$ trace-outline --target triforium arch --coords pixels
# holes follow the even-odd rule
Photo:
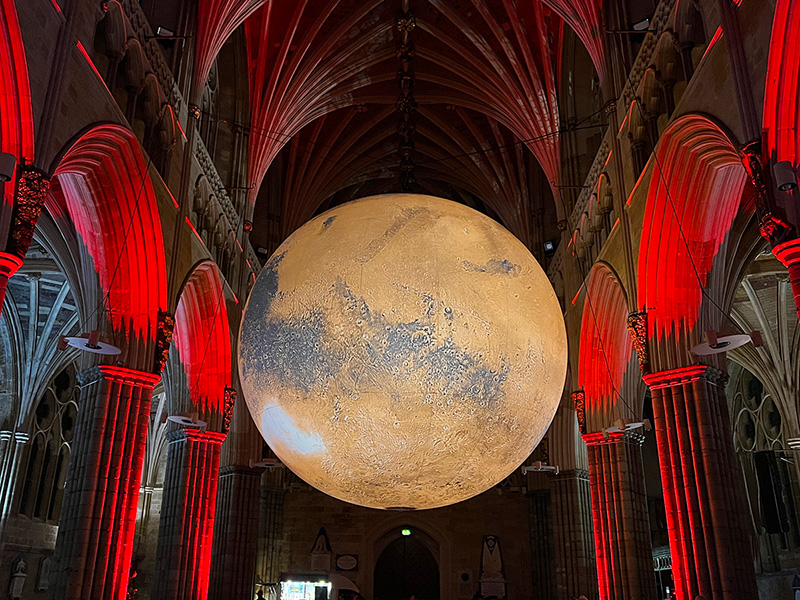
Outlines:
[[[759,242],[754,232],[752,195],[736,144],[718,123],[704,115],[686,115],[674,121],[664,132],[654,153],[640,241],[638,271],[638,303],[647,313],[650,366],[644,381],[650,386],[676,593],[679,598],[708,597],[753,598],[756,593],[750,558],[751,544],[745,522],[740,471],[733,451],[730,419],[724,386],[726,378],[722,355],[705,356],[703,365],[689,351],[702,339],[704,330],[731,330],[725,316],[742,271]]]
[[[646,491],[644,485],[641,445],[643,441],[642,430],[629,428],[628,424],[641,421],[643,389],[631,338],[627,327],[629,310],[625,292],[617,275],[607,263],[597,262],[587,278],[580,341],[579,370],[580,402],[584,403],[583,439],[587,443],[597,570],[600,596],[603,600],[642,597],[655,597],[655,578],[653,573]]]

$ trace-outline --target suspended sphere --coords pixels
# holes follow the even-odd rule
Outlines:
[[[262,270],[247,301],[239,338],[240,379],[246,403],[263,437],[283,463],[307,483],[336,498],[367,507],[405,509],[435,508],[470,498],[503,480],[527,458],[545,433],[557,409],[565,378],[567,354],[566,334],[559,304],[547,277],[525,246],[494,220],[466,206],[430,196],[395,194],[367,198],[336,207],[306,223],[281,245]]]

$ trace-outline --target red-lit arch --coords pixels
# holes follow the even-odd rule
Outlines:
[[[79,139],[67,152],[56,169],[54,179],[54,193],[61,193],[77,230],[94,262],[103,292],[108,297],[106,304],[113,328],[125,331],[126,335],[149,339],[155,338],[157,312],[166,308],[167,285],[163,235],[153,187],[138,142],[132,132],[118,125],[103,125],[94,128]]]
[[[627,331],[628,306],[623,289],[616,275],[607,264],[600,262],[594,266],[587,279],[585,300],[582,320],[579,359],[578,381],[586,396],[586,411],[588,431],[593,432],[609,426],[613,417],[631,419],[640,415],[616,414],[613,410],[619,400],[619,394],[623,393],[623,381],[633,352],[632,341]]]
[[[710,279],[714,262],[729,232],[740,206],[747,177],[731,138],[714,122],[705,116],[689,115],[674,121],[665,131],[658,145],[649,187],[639,252],[638,275],[638,305],[648,309],[649,336],[657,341],[672,335],[677,339],[686,339],[700,319],[703,301],[701,284],[713,296],[719,291]]]
[[[764,106],[763,125],[766,134],[767,154],[778,161],[789,160],[796,165],[800,149],[800,131],[797,126],[800,115],[800,71],[797,66],[800,62],[800,3],[790,0],[778,0],[776,7],[771,38]]]
[[[223,287],[217,268],[213,263],[202,263],[193,273],[184,287],[175,315],[174,341],[183,365],[192,402],[203,411],[223,412],[225,387],[231,385],[231,338]]]
[[[18,160],[23,159],[32,162],[34,155],[34,135],[30,88],[27,63],[14,0],[0,0],[0,151],[13,154]],[[5,198],[8,203],[12,201],[11,188],[12,184],[7,184]]]

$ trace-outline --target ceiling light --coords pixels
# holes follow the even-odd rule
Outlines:
[[[790,192],[795,189],[796,189],[798,184],[795,170],[791,161],[785,160],[776,163],[773,167],[773,172],[776,185],[781,192]]]

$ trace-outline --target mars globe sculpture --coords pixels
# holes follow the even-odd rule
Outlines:
[[[495,221],[465,206],[438,198],[407,193],[369,197],[331,209],[300,228],[279,247],[260,273],[245,308],[239,339],[239,366],[244,397],[261,434],[282,462],[307,483],[338,499],[372,508],[425,509],[456,503],[481,493],[504,479],[527,458],[543,436],[557,409],[565,378],[567,354],[566,335],[559,303],[545,274],[525,246]]]

